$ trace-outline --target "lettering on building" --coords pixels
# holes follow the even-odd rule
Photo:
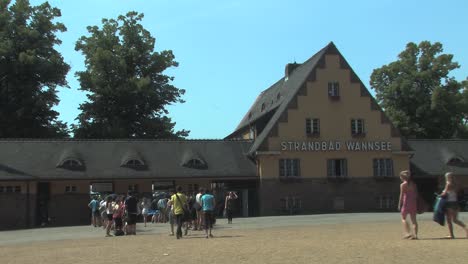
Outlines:
[[[383,141],[309,141],[305,142],[291,141],[282,141],[281,144],[281,150],[284,151],[303,151],[301,152],[312,151],[316,152],[323,151],[339,151],[343,150],[348,151],[392,151],[392,146],[391,142]]]

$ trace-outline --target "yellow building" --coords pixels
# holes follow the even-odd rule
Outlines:
[[[281,212],[298,211],[305,213],[340,211],[366,211],[395,208],[399,181],[398,172],[409,168],[409,161],[411,150],[363,84],[334,45],[332,42],[304,63],[286,65],[285,76],[272,86],[260,94],[235,131],[227,138],[239,138],[254,140],[248,154],[256,161],[260,185],[260,215],[277,214]]]

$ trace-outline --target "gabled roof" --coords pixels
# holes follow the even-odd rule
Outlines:
[[[392,131],[392,136],[400,136],[400,132],[393,125],[359,78],[351,68],[347,62],[337,49],[332,41],[327,46],[322,49],[305,62],[291,72],[288,77],[284,77],[272,86],[260,94],[254,104],[233,133],[228,138],[233,135],[251,125],[267,114],[272,112],[274,113],[267,123],[265,127],[255,139],[248,153],[249,156],[254,156],[257,151],[268,137],[270,134],[274,134],[275,128],[279,120],[283,119],[287,119],[286,110],[290,107],[296,107],[297,101],[295,100],[298,94],[305,91],[307,81],[315,81],[317,68],[323,68],[325,65],[325,55],[340,55],[340,67],[343,69],[350,69],[350,74],[351,82],[359,83],[361,95],[370,97],[370,105],[371,109],[380,111],[382,123],[386,123],[390,124]],[[401,138],[402,144],[402,150],[411,150],[406,143],[404,138]],[[282,97],[277,102],[273,99],[278,93]],[[262,104],[270,105],[262,111]],[[274,103],[267,104],[272,101]]]
[[[280,106],[288,103],[306,79],[321,57],[325,52],[329,46],[334,44],[331,42],[328,46],[324,48],[293,71],[290,76],[282,78],[270,87],[262,92],[257,98],[249,110],[243,118],[235,130],[231,135],[235,134],[236,132],[245,128],[254,123],[262,117],[271,112],[277,110]],[[262,110],[262,105],[266,108]]]
[[[172,141],[150,140],[54,140],[50,140],[0,140],[0,181],[7,180],[41,179],[48,180],[58,179],[62,180],[69,179],[111,180],[116,179],[154,179],[203,178],[224,179],[235,178],[256,179],[256,165],[245,155],[252,142],[240,140],[188,140]],[[58,161],[63,157],[64,153],[73,153],[79,153],[81,159],[86,165],[85,169],[76,171],[56,167]],[[196,170],[182,166],[181,162],[187,153],[197,153],[210,166],[203,170]],[[144,160],[145,170],[136,170],[121,165],[123,160],[134,157]]]
[[[468,140],[447,140],[415,139],[408,140],[408,144],[414,149],[415,153],[410,162],[419,170],[428,175],[443,175],[447,172],[450,171],[460,175],[468,175],[468,151]],[[461,162],[454,164],[450,163],[450,159],[461,159]]]

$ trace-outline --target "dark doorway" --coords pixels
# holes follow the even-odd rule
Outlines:
[[[50,183],[48,182],[39,182],[38,184],[37,195],[37,204],[36,209],[37,207],[36,218],[36,225],[39,226],[45,226],[49,224],[49,209],[50,191]]]
[[[438,182],[437,178],[415,178],[414,181],[416,183],[418,190],[418,192],[428,204],[429,206],[429,210],[432,210],[432,208],[436,198],[435,193],[439,193],[442,191],[438,189]]]

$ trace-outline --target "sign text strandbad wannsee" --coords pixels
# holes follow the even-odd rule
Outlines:
[[[392,147],[391,142],[381,141],[309,141],[305,142],[291,141],[282,141],[281,144],[281,150],[284,151],[338,151],[342,150],[351,151],[391,151]]]

